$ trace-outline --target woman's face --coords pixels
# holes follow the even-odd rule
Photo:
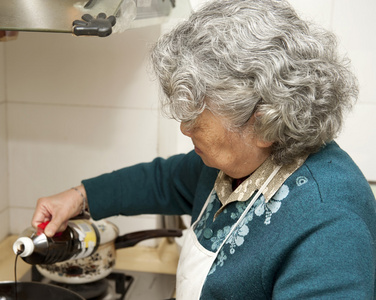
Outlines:
[[[199,155],[207,166],[219,169],[232,178],[240,178],[248,175],[254,172],[266,159],[270,154],[270,149],[271,143],[264,142],[255,137],[252,130],[252,125],[254,121],[254,117],[251,118],[242,132],[234,131],[229,131],[225,125],[225,120],[215,115],[206,109],[198,116],[193,125],[188,125],[182,121],[180,128],[183,134],[191,138],[195,148],[195,152]]]

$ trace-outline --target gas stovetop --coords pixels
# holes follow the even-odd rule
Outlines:
[[[63,284],[54,282],[40,274],[34,266],[19,281],[34,281],[57,285],[58,285],[71,290],[79,294],[86,299],[95,300],[160,300],[169,299],[174,295],[176,279],[175,275],[141,272],[115,269],[111,274],[104,279],[86,284]]]

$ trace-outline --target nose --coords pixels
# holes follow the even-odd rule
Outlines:
[[[183,135],[190,137],[192,137],[191,134],[190,126],[189,126],[187,122],[181,122],[180,125],[180,129]]]

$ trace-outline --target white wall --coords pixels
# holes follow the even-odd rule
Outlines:
[[[361,168],[369,180],[376,181],[376,161],[374,157],[376,146],[376,92],[375,88],[376,84],[376,35],[372,33],[376,26],[376,20],[374,16],[376,9],[376,2],[372,0],[364,0],[357,3],[347,0],[336,0],[333,29],[339,34],[344,48],[348,51],[349,55],[352,59],[360,85],[360,96],[359,101],[352,115],[350,115],[343,134],[339,140],[345,149],[350,153]]]
[[[8,234],[9,228],[9,214],[8,191],[8,166],[7,143],[7,135],[6,130],[7,126],[6,121],[6,110],[5,69],[5,54],[4,45],[0,42],[0,241]]]
[[[158,141],[158,95],[155,83],[148,74],[144,60],[146,49],[160,34],[160,26],[132,30],[105,38],[96,38],[74,37],[68,34],[31,33],[21,32],[17,40],[6,44],[6,65],[9,168],[10,233],[18,233],[28,226],[37,200],[41,196],[50,195],[79,184],[82,179],[91,177],[142,161],[149,161],[157,155]],[[156,227],[156,218],[150,216],[126,218],[122,227],[129,231]]]
[[[345,149],[353,158],[370,181],[376,181],[376,161],[374,157],[376,146],[376,89],[375,91],[376,81],[376,35],[372,33],[376,25],[376,19],[374,15],[376,11],[376,2],[373,0],[362,0],[358,1],[346,0],[291,0],[290,2],[301,15],[318,23],[334,32],[339,39],[340,47],[342,53],[346,53],[351,60],[360,85],[360,93],[358,102],[346,121],[344,129],[337,140],[341,147]]]
[[[193,149],[193,145],[191,139],[181,134],[180,129],[180,124],[174,120],[169,119],[161,117],[159,119],[159,146],[158,150],[160,156],[167,157],[177,153],[185,153]],[[168,22],[162,24],[162,34],[168,32],[173,28],[180,22],[185,19],[189,17],[193,6],[193,8],[200,3],[192,3],[197,1],[200,2],[200,0],[196,0],[192,2],[191,0],[179,0],[176,7],[174,9],[171,14]]]
[[[157,135],[164,132],[158,109],[158,88],[147,67],[145,60],[147,49],[161,34],[161,25],[143,28],[131,30],[104,38],[75,37],[68,34],[56,34],[21,32],[15,41],[0,44],[0,231],[0,240],[9,233],[18,234],[25,228],[29,226],[37,199],[42,196],[54,194],[78,184],[81,180],[143,161],[149,161],[158,155],[167,156],[177,152],[172,148],[164,146]],[[110,219],[120,226],[120,233],[153,228],[159,225],[159,218],[148,215],[131,217],[114,217]],[[188,15],[190,9],[187,0],[181,0],[173,11],[167,26]],[[169,141],[176,145],[177,130]],[[154,240],[143,244],[154,245]]]

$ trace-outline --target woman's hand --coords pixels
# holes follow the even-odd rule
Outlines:
[[[31,222],[32,226],[36,228],[40,224],[50,220],[50,222],[45,228],[44,232],[48,237],[52,237],[58,232],[64,231],[67,226],[68,220],[80,214],[85,206],[83,201],[86,201],[86,192],[84,186],[82,185],[75,188],[70,189],[55,195],[38,199],[37,205]]]

